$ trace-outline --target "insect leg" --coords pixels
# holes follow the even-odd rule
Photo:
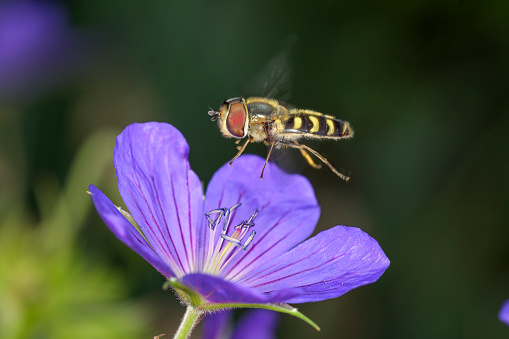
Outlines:
[[[309,165],[316,169],[320,169],[322,166],[318,164],[315,163],[309,154],[305,149],[301,148],[299,148],[299,150],[304,158],[306,159]],[[297,141],[293,140],[296,145],[300,145]]]
[[[239,150],[239,151],[236,155],[229,163],[230,167],[236,159],[242,154],[245,149],[247,145],[251,140],[249,137],[246,142],[244,144]]]
[[[350,179],[349,177],[344,175],[335,169],[330,162],[316,151],[310,148],[309,146],[301,144],[294,144],[282,141],[278,143],[289,148],[295,148],[301,150],[305,150],[311,153],[319,159],[329,167],[332,171],[334,173],[342,179],[346,181]]]
[[[261,180],[263,180],[263,177],[264,171],[269,159],[273,148],[275,143],[273,143],[275,142],[271,143],[271,147],[270,148],[267,156],[263,167],[262,170],[260,177]]]

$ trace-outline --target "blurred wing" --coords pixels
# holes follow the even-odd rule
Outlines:
[[[291,55],[298,41],[297,35],[292,35],[287,38],[280,51],[268,62],[266,66],[255,75],[242,92],[246,97],[255,96],[271,98],[287,102],[291,97],[291,92],[293,76],[293,64]],[[302,171],[306,166],[305,162],[300,161],[298,151],[294,152],[290,150],[274,148],[269,161],[274,163],[287,172],[293,173]],[[266,149],[268,154],[269,148]]]
[[[298,40],[295,34],[286,39],[283,47],[268,63],[262,70],[258,72],[252,80],[248,82],[248,85],[243,92],[247,96],[258,96],[279,99],[277,100],[288,101],[291,96],[291,89],[293,69],[291,58],[291,53]]]

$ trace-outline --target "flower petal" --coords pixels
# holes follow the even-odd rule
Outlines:
[[[262,309],[254,309],[247,312],[238,320],[231,337],[231,339],[271,339],[276,338],[276,329],[279,322],[280,314],[276,312]]]
[[[171,266],[178,277],[188,272],[195,270],[197,248],[196,229],[203,217],[203,194],[200,181],[196,175],[190,168],[188,161],[189,148],[182,134],[170,124],[152,122],[143,124],[131,124],[117,138],[113,159],[116,170],[119,190],[125,204],[147,239],[159,256]]]
[[[139,232],[124,216],[114,205],[107,196],[93,185],[89,185],[92,200],[98,213],[104,222],[116,236],[119,239],[136,252],[164,275],[169,278],[174,276],[174,274],[168,265],[167,265],[161,260]]]
[[[221,311],[208,315],[206,315],[203,321],[202,332],[202,339],[216,339],[227,338],[227,334],[229,333],[229,329],[233,314],[233,311]]]
[[[219,277],[200,273],[186,275],[179,280],[189,288],[200,294],[207,302],[217,304],[248,303],[252,304],[259,303],[278,303],[284,300],[290,299],[303,292],[298,289],[282,289],[277,291],[266,293],[259,293],[254,289],[242,286],[242,285],[226,281]]]
[[[312,233],[319,217],[319,209],[312,186],[307,179],[302,176],[293,174],[287,174],[272,163],[268,163],[263,180],[260,180],[260,173],[264,163],[264,159],[253,155],[245,155],[240,157],[230,166],[226,164],[216,172],[207,188],[204,212],[223,207],[231,207],[239,202],[243,204],[232,213],[231,229],[243,220],[247,220],[256,208],[260,212],[255,220],[255,226],[251,229],[256,231],[256,236],[246,252],[237,255],[225,270],[223,276],[229,280],[235,281],[240,279],[252,269],[280,255],[304,240]]]
[[[390,262],[376,241],[358,228],[337,226],[313,237],[273,261],[260,268],[252,275],[243,280],[242,283],[252,287],[263,293],[276,291],[293,287],[300,288],[304,294],[281,301],[287,303],[298,303],[318,301],[337,297],[357,287],[374,282],[381,276],[388,267]]]
[[[233,311],[220,311],[206,316],[203,321],[202,334],[202,339],[219,339],[223,338],[240,339],[272,339],[276,338],[276,329],[279,322],[280,313],[263,309],[251,309],[244,313],[235,324],[232,325]]]
[[[499,312],[498,316],[500,321],[501,321],[507,325],[509,326],[509,300],[506,300],[503,304]]]

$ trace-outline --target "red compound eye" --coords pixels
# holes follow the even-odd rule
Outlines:
[[[235,137],[242,138],[245,136],[244,130],[244,126],[246,121],[246,111],[243,104],[239,102],[237,103],[231,104],[229,112],[226,123],[228,131]]]

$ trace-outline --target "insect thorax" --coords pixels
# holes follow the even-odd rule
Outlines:
[[[270,143],[280,139],[280,133],[284,130],[281,121],[282,117],[288,114],[288,110],[278,101],[274,99],[264,98],[247,98],[250,124],[248,133],[253,142],[265,142]]]

